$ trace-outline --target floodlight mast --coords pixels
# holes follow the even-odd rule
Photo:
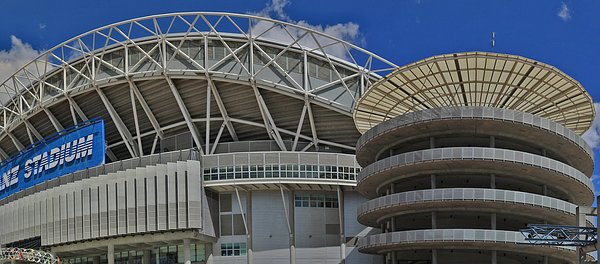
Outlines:
[[[599,263],[588,259],[588,253],[597,252],[599,247],[598,236],[600,232],[600,224],[595,227],[587,227],[587,216],[592,216],[598,218],[599,213],[597,207],[585,206],[578,206],[576,212],[576,219],[575,226],[568,226],[537,224],[529,224],[528,228],[519,230],[525,238],[526,244],[569,247],[576,247],[577,255],[577,263]],[[596,196],[596,205],[600,201],[600,196]]]

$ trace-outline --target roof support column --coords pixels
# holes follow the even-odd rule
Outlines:
[[[23,150],[25,147],[23,145],[11,132],[7,131],[6,132],[6,133],[9,137],[13,143],[19,151]]]
[[[24,122],[26,126],[36,138],[38,140],[44,139],[43,138],[39,132],[35,128],[27,119],[24,119]]]
[[[304,104],[299,121],[297,128],[295,137],[293,143],[292,147],[292,151],[296,151],[296,149],[299,137],[300,137],[302,126],[304,122],[306,111],[307,113],[307,106],[308,105]]]
[[[74,99],[67,94],[65,96],[69,103],[71,108],[76,112],[83,121],[87,121],[89,120],[85,114],[78,105]],[[117,161],[117,159],[113,152],[112,152],[108,146],[106,148],[106,154],[112,162],[113,161]],[[57,132],[60,131],[58,128],[56,128]]]
[[[42,108],[45,113],[46,113],[54,127],[55,127],[57,131],[61,131],[65,129],[64,128],[57,119],[52,112],[51,112],[46,108]]]
[[[285,217],[289,235],[290,264],[295,264],[296,262],[295,242],[294,233],[294,191],[288,190],[289,195],[287,203],[286,202],[283,185],[279,185]]]
[[[307,96],[305,98],[305,105],[307,106],[307,110],[311,127],[313,142],[312,142],[316,149],[318,149],[318,144],[319,142],[317,134],[315,122],[311,105],[310,106],[310,102]]]
[[[259,89],[258,89],[254,80],[251,80],[252,86],[263,120],[265,123],[265,127],[270,137],[275,139],[276,142],[282,151],[288,151],[282,139],[278,129],[271,115],[269,110],[260,93]]]
[[[118,114],[102,90],[97,87],[94,88],[100,97],[110,116],[125,144],[132,157],[138,157],[137,151],[136,149],[136,145],[131,134]]]
[[[202,146],[202,141],[199,135],[199,132],[197,128],[193,123],[191,116],[184,103],[176,87],[173,82],[169,76],[165,75],[165,78],[172,92],[172,93],[176,100],[182,114],[191,133],[194,141],[199,150],[201,155],[205,155],[204,154]]]
[[[138,148],[138,152],[140,156],[143,156],[143,151],[140,133],[139,123],[136,104],[133,91],[134,90],[130,89],[130,97],[134,119],[134,123],[136,132],[137,142]]]
[[[160,125],[158,121],[153,113],[147,103],[134,81],[128,79],[129,86],[136,98],[152,125],[154,129],[161,139],[162,137],[163,139],[164,134]]]
[[[238,141],[239,140],[236,132],[232,124],[231,119],[223,102],[218,91],[216,86],[214,82],[210,76],[207,71],[206,75],[207,81],[210,88],[210,92],[207,92],[209,96],[207,96],[207,112],[209,112],[210,107],[210,96],[212,93],[212,98],[214,98],[218,108],[224,121],[227,128],[231,136],[234,141]]]

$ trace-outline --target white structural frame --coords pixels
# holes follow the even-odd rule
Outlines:
[[[63,127],[48,108],[63,98],[68,99],[73,122],[85,119],[85,115],[72,97],[85,91],[95,90],[102,100],[122,139],[118,144],[125,144],[132,157],[141,156],[140,137],[155,133],[155,142],[163,137],[165,127],[161,127],[136,86],[135,80],[160,79],[167,81],[171,89],[176,88],[171,79],[176,77],[205,79],[208,83],[207,95],[215,99],[222,117],[185,118],[186,126],[195,129],[194,122],[222,121],[224,127],[235,141],[238,137],[232,123],[240,121],[230,117],[221,100],[214,80],[229,80],[251,86],[255,91],[264,124],[241,122],[255,126],[264,126],[269,136],[285,149],[280,134],[294,135],[295,143],[300,138],[311,142],[310,147],[323,144],[350,149],[355,147],[321,140],[317,137],[311,104],[317,104],[348,116],[358,99],[370,85],[398,66],[349,42],[327,35],[320,31],[290,23],[253,15],[218,12],[184,12],[143,17],[116,23],[87,32],[64,42],[46,51],[13,74],[0,85],[0,140],[6,136],[12,138],[10,132],[34,114],[44,110],[56,130]],[[290,96],[305,100],[306,106],[299,121],[301,125],[307,112],[310,122],[312,135],[307,137],[298,131],[286,131],[277,127],[261,97],[257,87],[278,91],[287,91]],[[103,94],[102,89],[115,81],[128,83],[136,100],[131,105],[139,103],[150,122],[155,131],[140,131],[138,126],[132,133],[125,127],[120,117]],[[331,69],[331,80],[312,88],[307,84],[309,72],[307,62],[314,57]],[[298,81],[277,61],[290,49],[299,54],[303,63],[302,81]],[[187,39],[204,40],[204,66],[180,49]],[[342,85],[352,99],[349,105],[334,98],[326,98],[320,94],[332,87]],[[225,48],[225,56],[212,65],[207,64],[209,40]],[[208,146],[218,143],[221,133],[213,142],[208,138],[202,139],[202,133],[193,129],[192,134],[197,145],[206,142],[205,154],[213,152]],[[281,73],[280,80],[270,80],[262,75],[267,67],[273,67]],[[169,67],[177,55],[191,65],[186,69]],[[228,71],[219,68],[232,61],[240,71]],[[113,51],[121,51],[122,61],[115,63],[110,58]],[[137,63],[130,63],[128,54],[134,52],[141,57]],[[255,55],[268,60],[258,67],[254,62]],[[348,83],[352,79],[357,80],[358,88],[351,92]],[[36,132],[26,125],[30,141],[37,137]],[[270,46],[281,51],[273,56],[264,49]],[[22,143],[17,140],[12,140],[17,149],[22,149]],[[242,51],[249,52],[249,58],[239,58]],[[187,117],[185,105],[179,104],[183,114]],[[210,125],[206,125],[205,135],[209,135]],[[231,46],[232,40],[242,46],[236,47]],[[143,63],[152,67],[140,67]],[[112,75],[107,76],[106,71],[111,71]]]

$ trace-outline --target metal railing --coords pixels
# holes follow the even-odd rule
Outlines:
[[[447,148],[441,148],[421,150],[404,153],[385,158],[371,164],[366,167],[359,173],[358,178],[359,183],[372,176],[397,167],[422,163],[449,160],[484,160],[493,164],[493,162],[501,162],[521,164],[533,167],[540,168],[558,173],[582,184],[592,193],[593,185],[589,177],[588,177],[580,171],[564,163],[542,156],[524,152],[511,150],[480,147],[449,147]]]
[[[577,206],[571,203],[558,199],[542,195],[535,194],[517,191],[493,189],[473,188],[448,188],[444,189],[434,189],[411,191],[388,195],[365,202],[358,207],[358,216],[368,214],[374,211],[386,209],[390,207],[420,203],[442,201],[483,201],[498,202],[510,204],[522,204],[550,209],[560,213],[575,215]]]
[[[573,131],[554,121],[528,113],[507,109],[487,107],[477,107],[471,106],[469,107],[447,107],[431,109],[408,113],[391,119],[376,126],[364,133],[359,139],[356,146],[358,152],[366,144],[372,140],[395,129],[420,123],[430,122],[435,120],[466,119],[482,119],[504,121],[513,123],[517,123],[541,129],[557,135],[570,141],[586,152],[593,160],[594,156],[592,150],[582,137]]]

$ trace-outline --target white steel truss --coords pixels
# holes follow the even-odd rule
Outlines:
[[[350,111],[368,86],[398,66],[353,44],[316,30],[289,23],[252,15],[215,12],[190,12],[158,15],[133,19],[98,28],[66,41],[42,54],[0,84],[0,133],[9,133],[42,108],[57,131],[64,127],[48,108],[64,99],[68,100],[73,123],[86,119],[85,114],[72,97],[90,90],[96,90],[118,130],[122,140],[108,145],[125,144],[131,156],[142,156],[141,137],[154,136],[152,151],[154,153],[158,140],[163,139],[167,124],[160,124],[136,84],[137,80],[157,77],[166,79],[177,100],[177,90],[171,78],[201,78],[208,81],[206,115],[202,120],[185,115],[183,101],[177,101],[196,144],[201,147],[201,135],[193,122],[206,122],[206,153],[213,152],[225,128],[233,140],[238,140],[238,134],[233,123],[264,127],[281,148],[285,149],[280,133],[293,136],[294,142],[292,149],[296,149],[299,139],[310,141],[309,147],[324,144],[350,149],[354,147],[318,139],[311,105],[318,105],[350,116]],[[236,119],[230,115],[220,96],[215,80],[228,80],[252,86],[265,124]],[[277,127],[261,95],[260,89],[289,93],[291,97],[306,100],[297,131],[291,131]],[[140,113],[134,113],[135,123],[134,136],[120,118],[102,90],[116,82],[129,83],[132,107],[139,104],[155,131],[141,131],[137,120]],[[222,121],[217,138],[209,138],[211,121]],[[300,131],[306,115],[310,121],[312,135],[302,135]],[[212,118],[209,114],[211,97],[215,100],[221,116]],[[32,126],[26,125],[30,141],[38,138],[38,134]]]

